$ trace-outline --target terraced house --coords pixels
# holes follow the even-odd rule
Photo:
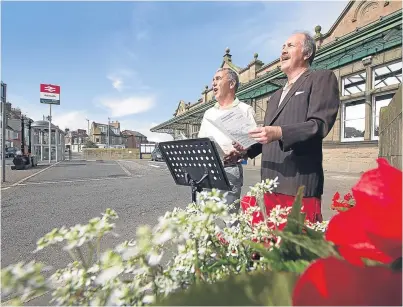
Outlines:
[[[120,148],[124,147],[123,140],[120,129],[120,123],[117,121],[113,121],[106,124],[100,123],[92,122],[90,130],[90,134],[89,139],[96,144],[99,148],[112,147],[116,148]]]
[[[339,81],[341,105],[335,125],[324,141],[324,169],[332,171],[361,172],[373,167],[378,156],[379,124],[379,109],[388,105],[401,85],[402,77],[402,1],[350,1],[328,32],[323,34],[320,26],[315,27],[315,37],[318,50],[312,66],[312,70],[329,69],[334,71]],[[266,64],[259,60],[257,53],[252,60],[244,69],[234,65],[229,49],[226,49],[221,67],[230,67],[238,72],[241,84],[237,94],[238,98],[254,107],[258,124],[262,124],[267,106],[273,93],[285,84],[286,78],[279,68],[279,58]],[[196,103],[187,103],[180,101],[172,118],[152,128],[151,132],[169,133],[176,139],[183,135],[196,138],[204,112],[215,103],[212,88],[206,87],[201,97]],[[247,164],[260,165],[260,156]]]

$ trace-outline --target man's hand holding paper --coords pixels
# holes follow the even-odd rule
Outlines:
[[[282,135],[281,127],[277,126],[264,126],[262,127],[258,127],[249,131],[249,137],[259,143],[263,144],[267,144],[281,139]]]
[[[263,126],[265,127],[257,127],[250,130],[248,134],[250,139],[252,139],[259,143],[263,144],[267,144],[271,142],[280,140],[282,135],[281,127]],[[249,147],[244,146],[238,142],[234,141],[233,144],[234,149],[224,156],[224,161],[236,161],[238,162],[246,157],[246,152]]]
[[[228,154],[224,156],[224,161],[229,162],[240,162],[244,159],[248,157],[246,156],[247,152],[247,148],[244,148],[243,146],[236,142],[233,142],[233,148]]]
[[[235,108],[230,110],[221,116],[213,120],[208,119],[210,122],[224,133],[231,139],[246,148],[256,143],[254,139],[249,136],[248,131],[255,129],[257,125],[254,119],[247,117],[239,108]]]

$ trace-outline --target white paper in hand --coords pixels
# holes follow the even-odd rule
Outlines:
[[[254,139],[250,138],[248,134],[249,131],[257,127],[255,120],[249,118],[238,108],[234,108],[225,113],[214,120],[208,119],[211,123],[219,129],[234,141],[239,143],[242,147],[247,148],[256,143]]]
[[[233,148],[232,146],[228,148],[224,146],[222,147],[216,140],[214,136],[209,136],[208,138],[212,141],[213,141],[217,149],[217,151],[222,161],[223,159],[223,157],[230,152]]]

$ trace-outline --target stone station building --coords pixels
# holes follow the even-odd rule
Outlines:
[[[379,125],[379,109],[389,104],[402,82],[402,1],[377,1],[350,1],[328,32],[323,34],[320,26],[315,27],[315,36],[317,47],[317,53],[311,68],[315,70],[322,69],[332,69],[338,78],[341,104],[335,125],[323,143],[324,159],[324,169],[329,171],[352,172],[362,172],[375,166],[378,155]],[[237,93],[237,98],[255,107],[257,124],[262,125],[267,106],[273,93],[285,84],[286,76],[281,72],[278,58],[266,64],[259,60],[257,53],[247,67],[241,68],[233,64],[229,48],[226,49],[221,66],[232,68],[238,72],[241,83]],[[180,101],[172,118],[152,128],[151,132],[167,133],[178,139],[183,135],[189,138],[196,138],[204,112],[215,104],[212,88],[206,86],[200,99],[194,103],[187,103]],[[256,158],[248,161],[248,165],[260,166],[261,155]]]

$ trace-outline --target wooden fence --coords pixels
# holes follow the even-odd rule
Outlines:
[[[386,158],[390,164],[399,169],[402,170],[402,88],[401,85],[389,105],[380,109],[379,124],[379,157]]]

